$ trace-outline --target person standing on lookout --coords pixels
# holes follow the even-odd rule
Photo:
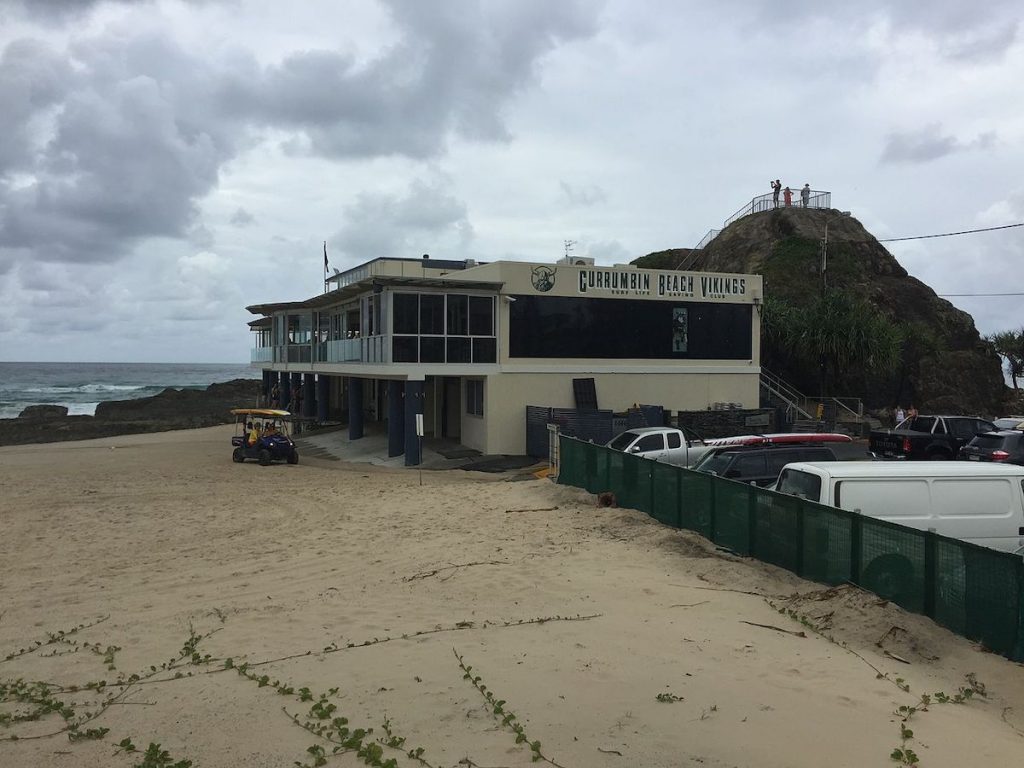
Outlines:
[[[791,189],[787,185],[783,192],[784,199],[784,203],[786,207],[791,207],[792,201],[792,193]]]
[[[810,188],[808,183],[805,184],[800,193],[801,199],[801,203],[802,207],[807,208],[808,206],[810,194]]]
[[[773,191],[772,197],[773,201],[773,207],[776,208],[778,207],[779,194],[781,190],[782,186],[780,180],[776,179],[774,182],[770,182],[770,185]]]

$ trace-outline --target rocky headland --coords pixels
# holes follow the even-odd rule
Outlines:
[[[232,422],[231,408],[254,407],[260,391],[261,381],[252,379],[238,379],[212,385],[203,390],[183,389],[166,389],[157,395],[137,399],[100,402],[93,416],[69,416],[67,407],[52,405],[36,405],[25,408],[16,419],[0,419],[0,445],[11,445],[88,439],[127,434],[155,432],[206,427]]]

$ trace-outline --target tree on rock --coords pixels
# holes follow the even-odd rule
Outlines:
[[[1024,329],[1017,331],[1005,331],[993,334],[987,338],[992,344],[997,354],[1001,356],[1006,362],[1008,372],[1015,390],[1019,389],[1018,378],[1024,377]]]

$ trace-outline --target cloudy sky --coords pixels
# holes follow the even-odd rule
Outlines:
[[[881,239],[1024,222],[1024,46],[1017,3],[946,0],[844,3],[680,2],[671,0],[201,0],[0,0],[0,360],[248,362],[247,303],[308,298],[322,290],[322,242],[327,241],[331,264],[342,269],[380,255],[554,261],[567,241],[607,265],[666,248],[691,246],[779,176],[785,184],[832,191],[834,207],[850,211]],[[1023,228],[891,246],[905,268],[941,293],[1024,292]],[[1024,325],[1021,298],[954,298],[985,333]]]

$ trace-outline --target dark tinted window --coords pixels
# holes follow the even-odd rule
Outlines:
[[[642,437],[637,444],[641,452],[664,450],[664,440],[662,434],[650,434]]]
[[[905,428],[916,431],[927,432],[932,432],[935,425],[935,417],[917,417],[905,423]]]
[[[738,304],[559,297],[517,295],[510,307],[510,356],[539,358],[658,359],[749,359],[751,355],[751,306]],[[685,343],[681,343],[678,312],[686,308]]]
[[[976,426],[977,422],[973,419],[952,419],[946,421],[950,434],[961,439],[971,439],[977,432]]]
[[[469,363],[471,358],[470,345],[470,338],[447,338],[447,363]]]
[[[472,338],[472,363],[496,363],[496,339],[492,337],[490,338]]]
[[[439,294],[423,294],[420,298],[420,334],[444,334],[444,296]]]
[[[609,447],[614,450],[621,451],[625,449],[636,437],[636,433],[629,431],[622,433],[616,437],[609,443]]]
[[[444,338],[440,337],[420,337],[420,362],[427,363],[445,363],[445,347]]]
[[[764,451],[754,451],[756,452],[742,453],[737,454],[733,463],[726,472],[728,476],[734,472],[738,472],[740,478],[755,477],[764,477],[767,473],[766,460]]]
[[[800,451],[792,450],[774,450],[767,453],[767,474],[774,476],[778,475],[786,464],[804,460]]]
[[[708,472],[713,474],[722,475],[731,464],[737,452],[717,452],[713,451],[707,454],[694,465],[693,470]]]
[[[667,437],[668,448],[673,449],[681,447],[681,438],[679,434],[674,432],[672,433],[668,433],[666,437]]]
[[[419,295],[415,294],[407,294],[395,293],[393,299],[394,333],[401,334],[418,334]]]
[[[493,297],[470,296],[469,301],[469,334],[476,336],[493,336]]]
[[[414,336],[393,336],[392,361],[397,363],[404,362],[417,362],[417,345],[418,339]]]
[[[468,335],[468,295],[451,294],[447,296],[447,335]]]
[[[811,447],[798,451],[798,457],[791,461],[821,462],[822,461],[832,461],[836,460],[835,454],[831,449],[824,447]]]

